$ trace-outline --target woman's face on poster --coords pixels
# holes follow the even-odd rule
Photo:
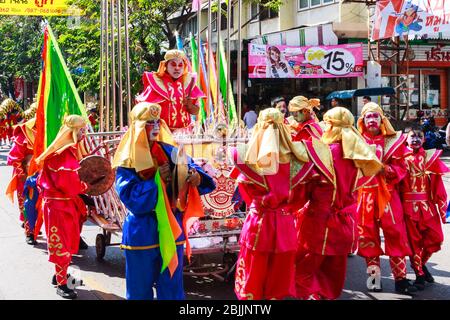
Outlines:
[[[270,53],[270,58],[271,60],[276,62],[279,61],[280,55],[278,52],[272,49],[268,52]]]

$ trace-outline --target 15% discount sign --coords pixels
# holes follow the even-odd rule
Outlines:
[[[353,54],[349,51],[345,49],[341,48],[326,49],[319,47],[310,47],[305,53],[305,63],[320,66],[327,72],[334,75],[339,76],[345,75],[351,73],[355,71],[355,58]]]

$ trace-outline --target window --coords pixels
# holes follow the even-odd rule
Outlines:
[[[271,19],[275,18],[279,16],[279,14],[278,10],[274,10],[265,8],[264,6],[259,6],[261,5],[257,4],[252,3],[250,12],[251,16],[250,18],[254,16],[260,12],[259,19],[259,20],[263,21],[264,20]],[[255,17],[252,21],[257,21],[259,17]]]
[[[250,17],[249,17],[250,19],[255,16],[258,12],[258,4],[256,3],[251,3],[250,12]],[[257,16],[256,18],[252,19],[252,21],[256,21],[258,20]]]
[[[326,5],[338,2],[338,0],[298,0],[298,6],[299,10],[305,10],[309,8],[314,8],[318,7],[322,5]]]
[[[221,30],[226,30],[227,28],[227,6],[224,2],[224,4],[222,4],[222,13],[223,13],[221,17]],[[234,28],[234,8],[232,5],[231,10],[231,15],[230,28]]]
[[[211,17],[212,21],[211,20],[212,31],[215,32],[217,31],[217,12],[213,12]]]
[[[304,9],[309,7],[309,0],[299,0],[299,9]]]

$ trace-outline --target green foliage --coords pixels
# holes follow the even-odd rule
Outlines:
[[[39,77],[40,63],[40,50],[42,42],[42,19],[39,17],[28,17],[0,16],[0,85],[1,91],[7,94],[8,92],[13,93],[12,83],[16,77],[22,77],[27,81],[32,81],[37,82]]]

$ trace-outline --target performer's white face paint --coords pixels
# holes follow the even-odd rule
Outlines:
[[[166,69],[167,67],[167,71],[172,78],[177,79],[183,74],[184,68],[184,63],[183,59],[179,58],[175,58],[168,61],[167,64]]]
[[[77,140],[80,141],[85,138],[86,130],[86,128],[82,128],[78,131],[77,136]]]
[[[412,130],[408,133],[407,138],[407,143],[409,147],[415,151],[418,151],[422,146],[425,141],[423,133],[419,131],[414,131]]]
[[[155,120],[157,121],[148,121],[145,126],[146,131],[149,142],[151,142],[156,141],[160,131],[160,127],[159,120]]]
[[[373,135],[377,135],[380,133],[381,119],[381,115],[377,112],[367,112],[364,117],[364,124],[368,132],[369,133]]]

